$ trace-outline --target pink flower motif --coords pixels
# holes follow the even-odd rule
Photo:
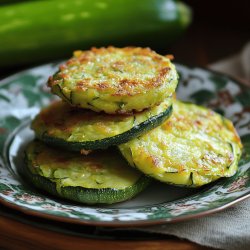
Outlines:
[[[55,211],[70,212],[72,211],[72,209],[61,207],[54,205],[54,206],[50,204],[44,204],[40,206],[43,208],[49,210]]]
[[[14,191],[12,190],[5,190],[1,192],[3,194],[7,196],[8,196],[14,193]]]
[[[176,215],[182,214],[183,212],[196,210],[197,208],[198,207],[194,204],[178,204],[174,205],[170,208],[172,208],[171,214]]]
[[[0,127],[0,134],[5,134],[7,131],[7,129],[2,127]]]
[[[28,194],[24,193],[26,194],[18,195],[17,194],[16,199],[27,202],[27,203],[31,203],[44,202],[44,199],[38,196]]]
[[[226,107],[233,103],[233,98],[231,94],[228,90],[220,90],[218,93],[219,98],[220,102],[226,106]]]
[[[50,93],[50,89],[44,84],[41,86],[40,87],[41,91],[46,93]]]
[[[232,192],[241,191],[245,188],[245,185],[248,179],[248,176],[245,176],[241,177],[237,180],[233,182],[227,191],[230,193]]]

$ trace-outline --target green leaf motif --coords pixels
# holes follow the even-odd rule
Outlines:
[[[209,101],[215,97],[215,94],[212,92],[208,90],[207,90],[203,89],[205,90],[200,90],[194,93],[190,96],[197,104],[203,104]]]
[[[237,97],[236,95],[236,100],[238,100],[242,105],[246,106],[250,106],[250,90],[246,89],[248,90],[246,90],[238,95]]]
[[[25,88],[22,92],[28,102],[28,106],[31,107],[35,105],[37,103],[41,103],[39,102],[41,98],[41,94],[37,93],[34,93],[32,90],[26,89]]]
[[[27,74],[21,74],[15,79],[9,82],[9,84],[5,86],[8,86],[12,84],[16,84],[20,85],[24,88],[29,89],[36,86],[37,84],[37,80],[41,78],[41,76],[39,76],[33,75],[29,73]]]
[[[214,84],[217,90],[223,89],[227,84],[228,80],[227,78],[219,75],[213,74],[209,77],[209,81],[210,79]]]
[[[10,102],[10,99],[4,95],[2,94],[0,94],[0,99],[4,100],[6,102]]]
[[[1,120],[0,121],[0,126],[3,130],[7,130],[3,133],[0,133],[0,153],[2,153],[3,148],[5,140],[7,137],[9,132],[13,131],[20,123],[20,121],[16,118],[12,116],[8,116]]]
[[[241,136],[241,140],[244,145],[249,145],[250,147],[250,134],[246,134],[243,136]]]
[[[224,110],[220,108],[215,108],[217,109],[213,109],[213,110],[223,116],[225,115],[225,111]]]
[[[0,183],[0,192],[7,191],[12,191],[12,189],[8,186],[2,183]]]

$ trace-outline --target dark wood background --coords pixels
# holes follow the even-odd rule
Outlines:
[[[231,1],[227,0],[186,0],[185,2],[193,8],[193,22],[186,34],[170,48],[172,54],[174,54],[177,61],[186,64],[204,66],[217,60],[224,58],[240,51],[245,44],[250,40],[250,0],[244,0]]]

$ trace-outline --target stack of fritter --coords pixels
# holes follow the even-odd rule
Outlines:
[[[175,67],[170,60],[170,56],[162,56],[147,48],[119,48],[109,47],[100,49],[94,48],[88,51],[76,51],[71,59],[59,67],[59,71],[49,78],[48,84],[54,94],[58,95],[62,100],[53,103],[39,113],[31,125],[37,139],[29,144],[26,150],[26,165],[22,172],[34,185],[55,195],[80,202],[92,204],[97,203],[113,203],[130,199],[141,191],[150,183],[151,177],[168,184],[198,187],[216,180],[221,177],[229,177],[235,174],[241,153],[241,142],[231,122],[220,115],[208,109],[191,104],[182,103],[174,98],[174,94],[178,81],[178,77]]]

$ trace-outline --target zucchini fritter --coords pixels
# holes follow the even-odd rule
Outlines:
[[[125,160],[118,154],[111,150],[101,151],[97,151],[90,155],[86,156],[49,147],[38,141],[33,141],[28,146],[25,153],[26,159],[26,164],[20,171],[33,185],[54,195],[79,202],[92,204],[99,203],[107,203],[109,204],[126,200],[131,198],[144,189],[149,184],[150,179],[135,169],[130,168]]]
[[[112,114],[117,113],[130,113],[133,111],[140,111],[147,108],[155,106],[174,93],[177,85],[177,73],[174,66],[167,57],[162,56],[153,51],[148,48],[132,47],[119,48],[111,47],[106,48],[93,48],[87,51],[76,51],[71,59],[61,66],[56,74],[49,78],[48,83],[53,93],[59,96],[73,106],[90,109],[97,112],[102,111]]]
[[[55,102],[41,111],[32,123],[32,128],[35,132],[37,138],[51,145],[58,146],[66,149],[72,151],[88,150],[103,149],[113,145],[117,145],[128,141],[150,130],[164,122],[172,113],[172,99],[170,96],[159,105],[132,115],[113,115],[102,113],[97,113],[90,110],[75,108],[62,101]]]
[[[221,177],[229,177],[235,174],[241,153],[241,142],[233,125],[232,122],[211,110],[192,104],[188,104],[177,101],[173,101],[173,107],[174,111],[171,117],[160,126],[152,130],[148,133],[119,146],[121,152],[131,165],[136,167],[144,173],[161,181],[172,184],[197,187],[211,182]]]

